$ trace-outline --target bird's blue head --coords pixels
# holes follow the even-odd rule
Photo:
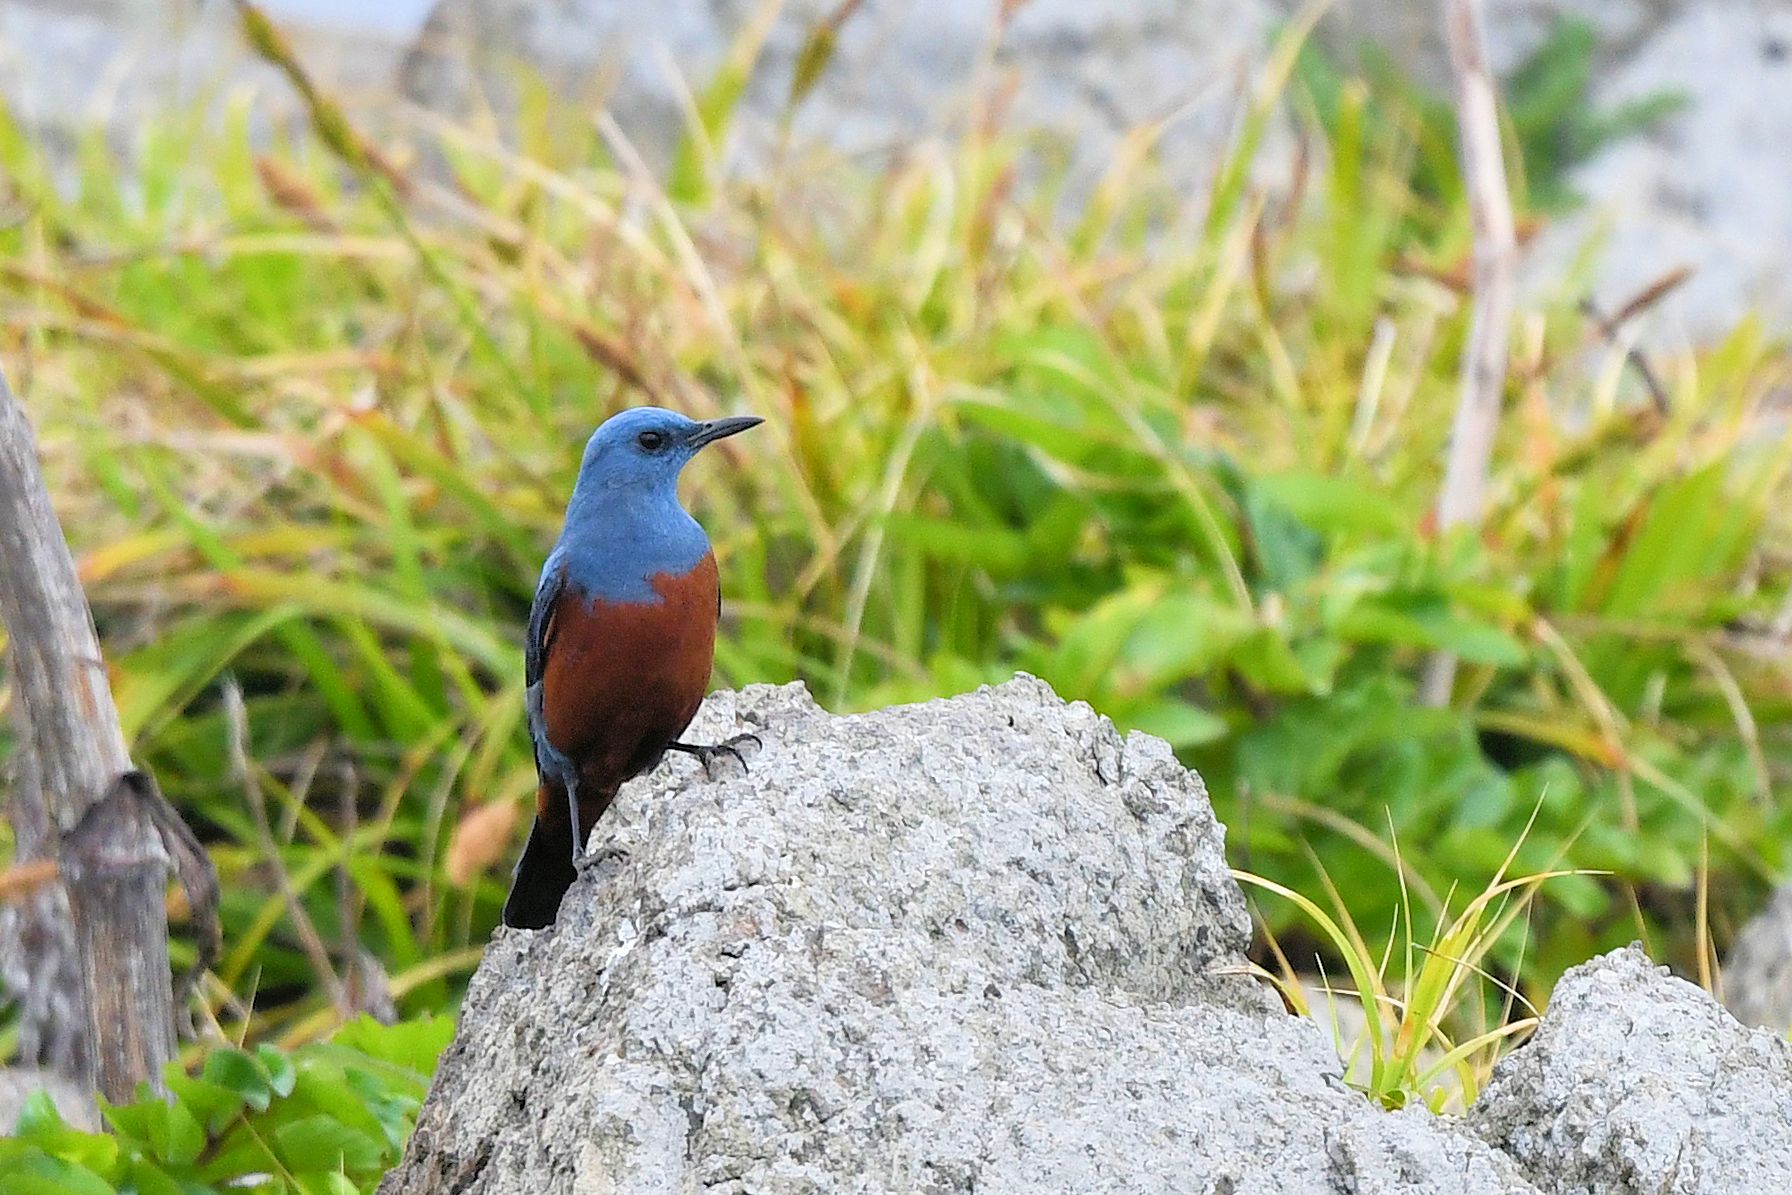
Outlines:
[[[606,420],[591,436],[584,450],[577,485],[578,489],[668,494],[675,492],[677,480],[684,466],[708,443],[745,431],[763,421],[756,417],[732,417],[700,422],[673,411],[656,407],[640,407],[623,411]]]
[[[646,600],[652,596],[647,580],[657,573],[687,572],[709,548],[707,536],[677,501],[677,482],[684,466],[706,445],[761,424],[758,417],[730,417],[700,422],[664,408],[644,407],[622,411],[605,421],[587,441],[557,552],[583,590],[618,600]]]

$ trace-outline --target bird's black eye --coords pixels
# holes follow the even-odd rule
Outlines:
[[[654,431],[643,431],[637,438],[637,442],[642,449],[649,452],[656,452],[663,447],[665,440],[664,434]]]

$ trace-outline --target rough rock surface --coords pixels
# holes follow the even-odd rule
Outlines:
[[[1738,935],[1721,971],[1724,1005],[1744,1024],[1772,1029],[1782,1034],[1792,1032],[1792,884],[1777,889],[1765,908],[1748,921]]]
[[[1536,1186],[1547,1192],[1622,1195],[1728,1195],[1743,1192],[1792,1191],[1792,1045],[1771,1033],[1742,1026],[1701,990],[1655,966],[1634,944],[1572,970],[1559,981],[1539,1030],[1529,1043],[1503,1060],[1467,1119],[1481,1136],[1516,1159]]]
[[[1415,1111],[1387,1116],[1339,1081],[1339,1061],[1322,1034],[1234,971],[1250,934],[1244,903],[1225,866],[1222,835],[1199,780],[1150,736],[1120,737],[1106,720],[1025,677],[963,697],[854,717],[828,716],[797,686],[712,696],[692,733],[710,740],[747,728],[764,738],[749,774],[708,780],[682,759],[628,788],[598,833],[628,857],[599,864],[573,888],[553,929],[499,932],[466,998],[459,1037],[445,1058],[404,1160],[382,1192],[970,1192],[1529,1192],[1511,1163],[1450,1122]]]

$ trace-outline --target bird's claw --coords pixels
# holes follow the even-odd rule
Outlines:
[[[713,747],[705,761],[706,771],[710,762],[725,754],[733,757],[745,773],[747,769],[747,757],[741,749],[744,745],[751,743],[754,754],[763,749],[763,742],[757,735],[750,733],[742,733],[731,737]]]
[[[740,749],[750,742],[756,751],[763,748],[763,742],[756,734],[742,733],[714,745],[671,743],[669,748],[694,756],[704,769],[707,778],[713,780],[718,778],[716,763],[725,756],[731,756],[741,768],[744,774],[747,770],[747,755]]]
[[[582,874],[612,862],[621,865],[628,861],[631,853],[625,848],[610,843],[593,850],[584,850],[575,856],[573,863],[576,872]]]

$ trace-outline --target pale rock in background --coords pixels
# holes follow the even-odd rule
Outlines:
[[[791,147],[819,144],[871,164],[955,129],[994,99],[1012,129],[1035,133],[1036,164],[1067,166],[1074,196],[1086,194],[1134,127],[1163,122],[1157,150],[1170,196],[1202,204],[1276,32],[1301,8],[1295,0],[1030,0],[1012,5],[1005,34],[994,37],[1003,0],[786,0],[771,26],[722,158],[734,168],[754,169]],[[1751,311],[1778,329],[1792,322],[1792,0],[1488,0],[1488,26],[1496,68],[1509,69],[1540,44],[1561,15],[1588,21],[1599,35],[1594,103],[1608,104],[1670,90],[1690,101],[1655,134],[1607,147],[1573,181],[1591,202],[1527,252],[1532,295],[1586,285],[1609,308],[1680,265],[1698,271],[1640,330],[1648,344],[1665,350],[1713,340]],[[319,77],[374,120],[395,110],[401,96],[458,115],[513,111],[515,66],[542,73],[559,95],[604,104],[649,166],[665,169],[700,92],[765,3],[750,0],[434,0],[358,8],[348,0],[278,0],[270,9],[300,32],[296,44]],[[209,92],[253,93],[276,119],[294,112],[281,80],[242,59],[222,0],[0,0],[0,90],[33,130],[66,142],[77,125],[98,118],[124,139],[155,112]],[[1337,54],[1373,40],[1418,78],[1447,93],[1448,68],[1433,0],[1336,0],[1318,35]],[[792,69],[810,30],[845,9],[833,63],[800,105],[790,106]],[[1285,181],[1294,141],[1279,124],[1265,145],[1256,176],[1269,188]],[[1568,276],[1589,244],[1600,249],[1590,279]]]

